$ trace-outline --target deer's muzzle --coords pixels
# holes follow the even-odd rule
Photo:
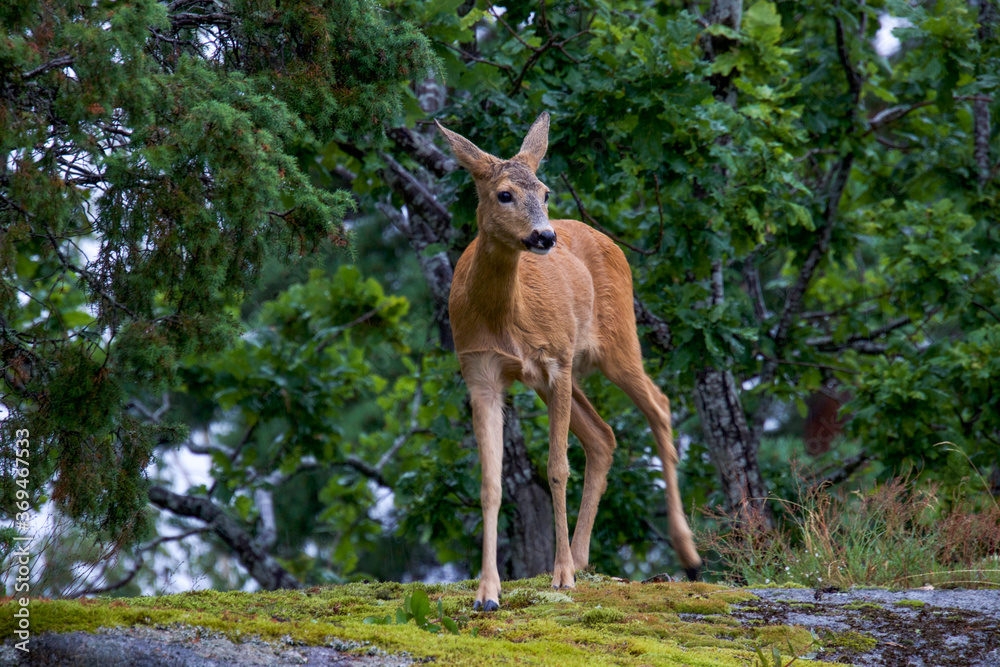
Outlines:
[[[556,235],[554,231],[550,230],[541,231],[535,230],[527,237],[522,239],[522,242],[528,251],[543,255],[548,253],[554,246],[556,242]]]

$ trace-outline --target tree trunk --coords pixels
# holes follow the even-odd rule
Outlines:
[[[977,167],[978,182],[982,188],[991,179],[991,168],[989,156],[990,124],[990,114],[989,103],[984,95],[980,95],[973,103],[974,135],[974,155]],[[978,7],[979,28],[977,34],[979,41],[985,45],[994,37],[993,32],[998,19],[998,11],[993,0],[974,0],[971,4]]]
[[[739,397],[737,383],[731,371],[708,368],[697,374],[694,396],[696,408],[701,420],[710,455],[717,470],[721,486],[729,508],[748,518],[745,513],[753,509],[763,512],[764,521],[771,522],[770,511],[764,500],[768,494],[760,473],[757,457],[758,445],[753,439]]]
[[[504,501],[514,504],[514,519],[506,529],[507,558],[500,558],[502,575],[508,578],[523,579],[551,571],[555,556],[552,500],[547,484],[538,475],[528,455],[518,414],[512,402],[508,401],[504,411],[504,446],[503,479]]]
[[[707,366],[696,374],[695,393],[695,406],[701,420],[706,444],[717,470],[720,484],[726,499],[728,510],[747,518],[746,510],[755,509],[762,513],[763,520],[770,525],[772,518],[765,501],[767,494],[758,465],[757,454],[759,443],[753,436],[739,396],[739,386],[731,370]],[[709,23],[721,25],[738,32],[741,26],[742,0],[713,0],[705,18]],[[729,75],[715,74],[710,79],[717,100],[735,108],[737,103],[736,90]],[[721,305],[725,300],[722,259],[713,261],[711,284],[711,297],[706,303],[707,308]],[[713,60],[731,48],[732,42],[728,37],[705,34],[701,43],[706,59]],[[723,145],[731,144],[731,137],[725,135],[717,141]]]

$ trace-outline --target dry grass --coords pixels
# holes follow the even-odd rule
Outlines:
[[[780,526],[771,528],[760,511],[748,509],[735,519],[718,511],[707,513],[719,528],[700,533],[699,544],[717,554],[722,564],[717,574],[731,581],[753,585],[795,584],[816,587],[885,586],[895,588],[910,588],[928,585],[940,587],[1000,587],[1000,509],[994,501],[973,505],[974,498],[957,501],[942,498],[937,487],[929,484],[917,485],[907,478],[898,478],[868,490],[851,492],[804,486],[798,502],[779,501],[785,512]]]

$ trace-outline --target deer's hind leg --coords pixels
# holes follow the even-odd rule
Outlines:
[[[579,570],[586,568],[589,562],[590,539],[600,500],[607,486],[607,476],[611,466],[616,442],[614,434],[610,426],[600,417],[578,385],[574,381],[572,391],[572,403],[570,421],[570,431],[580,440],[586,455],[586,463],[582,501],[571,544],[571,551],[575,569]],[[543,387],[538,393],[547,404],[550,399]]]
[[[639,344],[633,327],[631,334],[631,344],[624,345],[602,360],[600,367],[605,376],[624,391],[646,417],[652,429],[663,468],[662,472],[666,487],[665,492],[669,525],[668,532],[675,551],[690,580],[697,579],[701,561],[694,544],[692,533],[687,523],[681,502],[677,477],[678,455],[673,442],[670,405],[668,399],[644,371]]]

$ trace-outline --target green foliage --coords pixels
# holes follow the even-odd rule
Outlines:
[[[774,380],[740,392],[744,408],[751,414],[766,396],[780,406],[802,405],[812,392],[829,385],[851,389],[849,438],[880,461],[874,469],[883,481],[916,466],[923,475],[960,490],[969,463],[935,444],[948,439],[985,475],[1000,455],[994,342],[999,284],[996,177],[980,186],[974,173],[972,99],[996,89],[997,41],[976,39],[976,13],[961,2],[926,5],[792,4],[746,2],[740,32],[703,24],[697,15],[674,5],[600,2],[552,8],[530,22],[531,2],[509,5],[499,21],[477,6],[462,19],[422,3],[400,3],[399,11],[428,34],[457,94],[444,122],[496,155],[511,156],[528,125],[542,109],[553,115],[549,151],[539,175],[553,191],[550,217],[581,217],[564,174],[588,213],[617,237],[651,255],[628,251],[638,297],[671,327],[673,350],[647,359],[681,417],[695,412],[691,398],[697,373],[706,366],[731,368],[738,381],[758,380],[766,363],[775,362]],[[610,484],[595,529],[591,558],[604,571],[624,570],[653,552],[645,517],[662,502],[649,462],[654,450],[641,416],[601,379],[586,388],[620,437]],[[686,504],[713,505],[720,500],[697,418],[679,423],[680,440],[692,439],[683,484]],[[432,535],[460,538],[461,526],[446,514],[461,505],[466,480],[449,478],[439,486],[427,480],[424,497],[448,508],[442,525],[419,503],[406,507],[418,516],[407,527],[433,526]],[[800,315],[791,319],[786,341],[776,342],[775,331],[809,254],[819,247],[819,262],[806,284]],[[913,26],[895,31],[904,47],[888,59],[873,50],[881,11],[910,20]],[[458,246],[472,238],[475,196],[467,175],[456,174],[455,220],[465,233]],[[531,457],[544,470],[546,424],[525,422]],[[476,20],[490,32],[471,61],[454,47],[470,41],[469,25]],[[725,300],[709,308],[711,266],[722,262]],[[781,436],[795,438],[801,452],[801,424],[782,407],[771,415],[783,422]],[[705,34],[730,38],[731,48],[712,61],[703,56]],[[732,78],[736,104],[715,95],[719,76]],[[855,100],[848,85],[844,57],[862,82]],[[748,275],[758,275],[763,289],[759,297],[749,288]],[[582,472],[583,458],[571,450],[573,471]],[[768,472],[784,476],[787,457]],[[826,251],[818,245],[826,227],[831,237]],[[537,52],[550,38],[566,44]],[[834,187],[841,169],[847,177],[842,190]],[[837,22],[845,32],[842,48],[836,41]],[[529,401],[520,403],[523,413],[539,409]],[[993,118],[1000,109],[991,97]]]
[[[418,590],[411,595],[403,596],[403,605],[397,611],[394,617],[390,614],[384,617],[372,616],[364,618],[364,623],[379,625],[404,625],[412,620],[418,628],[436,634],[443,629],[454,635],[460,635],[460,628],[469,622],[469,617],[463,615],[456,618],[452,618],[444,614],[442,599],[438,599],[437,604],[438,617],[432,620],[428,618],[430,614],[431,606],[426,592]],[[478,635],[478,628],[473,628],[470,634],[474,637]]]
[[[957,488],[969,471],[965,453],[984,474],[999,454],[993,343],[998,286],[995,182],[980,188],[974,179],[969,96],[992,90],[996,45],[950,41],[941,27],[971,35],[975,18],[958,6],[890,7],[914,26],[897,32],[905,47],[889,61],[872,50],[879,12],[859,2],[840,6],[746,3],[741,31],[704,26],[693,12],[662,4],[601,2],[552,8],[529,22],[534,3],[511,3],[499,22],[482,4],[455,11],[454,3],[401,2],[391,9],[427,36],[452,93],[443,120],[495,155],[512,156],[528,125],[543,109],[553,114],[549,153],[539,175],[553,190],[550,217],[581,217],[563,173],[587,212],[618,237],[650,254],[628,251],[638,297],[670,326],[673,350],[647,353],[648,365],[673,401],[679,442],[689,442],[681,478],[687,507],[714,506],[722,499],[691,397],[697,373],[706,366],[731,368],[739,381],[759,379],[764,363],[777,359],[774,381],[740,392],[748,413],[769,397],[781,429],[760,444],[763,469],[777,496],[797,500],[798,485],[787,461],[802,457],[801,424],[793,409],[822,386],[851,389],[849,442],[823,459],[803,462],[803,475],[846,460],[848,452],[868,451],[879,460],[866,473],[883,481],[916,465],[925,476]],[[422,557],[473,567],[479,560],[479,475],[464,386],[458,380],[456,359],[426,340],[433,313],[412,258],[383,235],[384,219],[363,215],[356,226],[365,273],[411,295],[409,354],[389,364],[372,357],[385,390],[344,398],[339,423],[324,423],[340,447],[370,464],[395,451],[382,476],[394,493],[394,534],[380,542],[365,475],[344,473],[333,488],[317,478],[309,489],[323,492],[321,505],[305,502],[307,491],[291,492],[297,508],[308,507],[358,539],[340,540],[333,570],[340,576],[368,576],[382,554],[404,544]],[[654,510],[663,504],[653,440],[644,421],[624,395],[599,377],[586,380],[587,393],[618,434],[619,445],[595,528],[590,559],[598,570],[644,576],[665,556],[649,526],[666,532]],[[452,259],[474,237],[475,192],[462,172],[444,178],[442,202],[454,191]],[[534,471],[544,480],[548,427],[542,403],[516,386],[518,407]],[[827,226],[831,237],[803,296],[803,317],[794,317],[781,346],[773,338],[790,289]],[[362,215],[390,196],[379,157],[350,157]],[[347,156],[338,147],[318,141],[302,149],[327,171]],[[863,81],[857,101],[850,96],[835,27],[844,25],[844,51]],[[288,465],[313,446],[292,444],[309,435],[283,423],[268,435],[287,434]],[[573,446],[570,521],[579,503],[585,457]],[[711,266],[722,262],[725,300],[709,308]],[[703,55],[706,34],[730,38],[732,48],[711,61]],[[718,77],[730,77],[736,90],[736,105],[715,95]],[[406,124],[427,118],[408,96],[404,99]],[[870,119],[894,106],[893,121],[875,131]],[[755,272],[764,288],[758,301],[745,279]],[[513,519],[514,507],[502,507],[501,534]],[[848,173],[842,192],[831,189],[841,168]],[[257,405],[250,402],[240,420],[249,425]],[[306,537],[306,521],[285,519]],[[950,104],[941,102],[942,88],[951,85]],[[945,439],[961,454],[933,446]],[[234,464],[236,479],[248,462]]]
[[[382,527],[366,511],[375,501],[367,476],[356,472],[357,454],[369,451],[365,443],[351,439],[343,420],[345,406],[372,399],[390,390],[384,373],[399,374],[412,367],[405,338],[408,329],[403,320],[410,306],[405,298],[386,295],[378,281],[363,278],[356,268],[345,264],[332,275],[313,268],[307,282],[291,287],[276,299],[263,304],[256,325],[233,348],[210,358],[193,359],[181,373],[188,396],[218,407],[208,418],[224,416],[232,426],[238,455],[229,457],[223,449],[214,455],[212,475],[217,482],[210,496],[231,507],[244,520],[256,518],[253,489],[274,489],[279,497],[295,500],[281,505],[278,520],[287,528],[281,551],[292,558],[320,523],[329,537],[319,543],[333,550],[320,556],[336,560],[340,572],[351,572],[358,560],[361,547],[372,549]],[[301,562],[292,569],[303,578],[310,572],[309,562]]]
[[[405,81],[435,63],[423,36],[406,23],[390,22],[377,6],[367,2],[301,3],[238,2],[214,12],[151,0],[89,4],[60,1],[4,4],[0,67],[5,72],[0,107],[0,345],[3,362],[4,440],[20,427],[30,430],[33,450],[32,483],[36,494],[52,479],[59,510],[126,545],[145,531],[145,475],[155,445],[184,437],[177,427],[146,424],[130,403],[173,386],[181,358],[224,350],[238,330],[232,309],[255,284],[263,260],[349,241],[342,217],[354,205],[348,193],[316,187],[298,157],[302,146],[345,138],[380,141],[382,123],[401,114]],[[3,454],[2,509],[11,511],[10,456]],[[399,306],[390,304],[381,318],[397,318]]]
[[[759,442],[761,466],[776,496],[801,501],[787,462],[800,453],[806,399],[822,387],[848,392],[846,442],[824,459],[803,462],[806,475],[864,450],[878,461],[864,473],[884,483],[904,471],[941,485],[942,514],[969,477],[987,477],[1000,456],[998,204],[996,173],[978,180],[973,105],[985,101],[993,119],[1000,118],[1000,41],[980,38],[976,10],[960,0],[920,4],[746,2],[739,30],[704,24],[706,7],[631,1],[554,5],[508,2],[502,15],[484,2],[233,1],[224,22],[150,0],[84,5],[61,1],[3,6],[0,68],[13,73],[0,94],[0,145],[8,159],[0,171],[0,326],[6,437],[19,427],[32,431],[32,489],[38,498],[49,482],[63,510],[125,543],[142,535],[144,472],[164,443],[182,441],[186,428],[148,422],[137,406],[165,388],[175,389],[173,418],[197,432],[215,432],[211,488],[197,489],[252,526],[261,519],[254,492],[272,492],[282,536],[274,552],[304,581],[409,572],[415,560],[471,566],[479,561],[479,478],[466,397],[455,357],[432,342],[437,312],[419,274],[421,259],[393,235],[374,207],[406,204],[385,180],[386,154],[421,175],[417,161],[385,140],[384,127],[430,121],[418,102],[428,73],[451,86],[434,115],[494,154],[509,157],[540,110],[553,114],[549,152],[539,174],[552,190],[550,217],[582,217],[577,204],[626,245],[638,298],[670,327],[671,347],[647,352],[648,368],[673,401],[678,442],[686,446],[681,480],[685,506],[716,506],[722,499],[692,395],[704,368],[729,368],[740,386],[741,409],[779,426]],[[590,558],[599,570],[639,576],[661,569],[662,496],[653,443],[644,420],[618,389],[595,377],[584,388],[619,436],[608,491],[600,507]],[[885,548],[912,559],[897,575],[955,569],[928,554],[945,538],[916,531],[904,546],[870,541],[871,526],[837,524],[848,550],[800,561],[799,581],[837,559],[874,564]],[[473,237],[476,196],[468,175],[457,171],[430,188],[454,224],[424,256],[444,250],[452,261]],[[534,472],[544,481],[548,427],[540,401],[520,388],[516,399]],[[872,44],[882,11],[909,21],[899,53],[880,56]],[[787,555],[752,550],[735,572],[786,579],[776,564]],[[585,457],[573,447],[569,518],[578,506]],[[372,508],[388,487],[394,494],[394,511],[377,518]],[[10,458],[3,458],[2,508],[11,507]],[[352,243],[354,269],[331,250]],[[721,267],[722,298],[714,301],[713,266]],[[728,45],[710,58],[704,50],[711,37]],[[515,516],[509,503],[502,508],[501,533]],[[784,318],[801,282],[801,306]],[[986,154],[998,154],[995,130]]]
[[[812,660],[823,650],[823,643],[813,629],[809,630],[813,642],[802,651],[797,651],[789,638],[787,642],[790,658],[787,662],[783,661],[779,644],[771,644],[769,657],[760,646],[755,646],[756,661],[753,663],[753,667],[787,667],[801,659]],[[866,640],[871,639],[872,647],[876,642],[870,638],[858,635]],[[809,651],[813,648],[817,650]],[[859,633],[851,633],[856,635]]]

